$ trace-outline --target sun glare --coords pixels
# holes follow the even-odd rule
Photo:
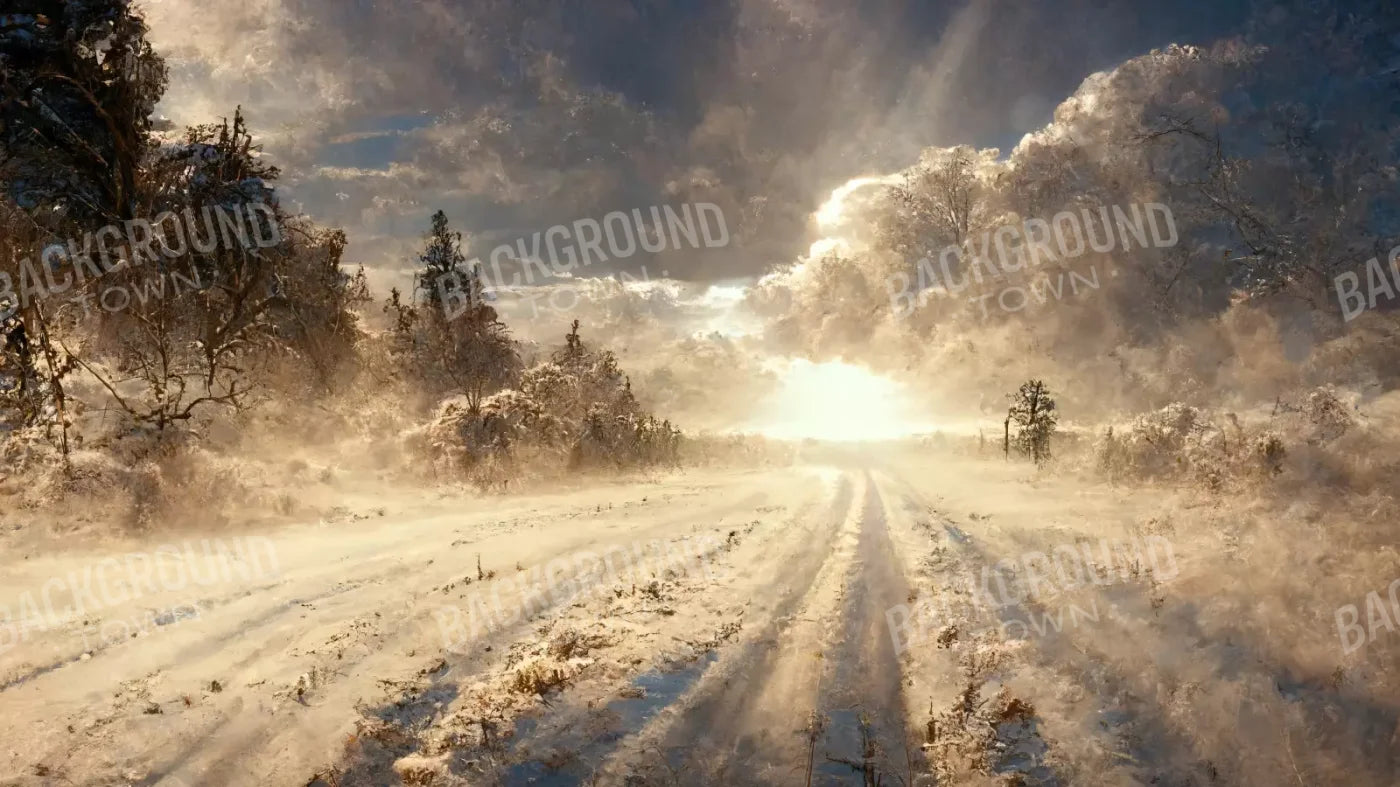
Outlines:
[[[829,229],[840,222],[844,217],[848,199],[852,193],[866,186],[896,182],[897,177],[892,174],[882,176],[864,176],[851,179],[841,186],[834,189],[828,198],[818,209],[814,214],[819,226],[823,229]]]
[[[836,441],[857,441],[898,439],[933,429],[918,414],[916,403],[900,383],[874,373],[864,367],[841,361],[814,363],[801,358],[785,362],[781,370],[781,388],[761,404],[760,413],[748,430],[779,439],[814,439]]]

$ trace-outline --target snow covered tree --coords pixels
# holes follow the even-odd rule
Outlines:
[[[453,352],[449,360],[459,385],[467,397],[470,409],[474,412],[479,410],[485,397],[512,384],[519,374],[521,364],[518,351],[504,324],[496,318],[495,310],[488,306],[482,305],[448,325]]]
[[[310,367],[314,374],[307,380],[320,393],[332,392],[348,381],[358,367],[358,351],[364,336],[360,326],[359,309],[372,301],[364,267],[360,266],[353,274],[346,271],[343,260],[348,241],[343,230],[319,228],[302,218],[285,222],[291,253],[284,258],[279,268],[277,281],[282,300],[273,311],[279,335],[284,339],[294,368]]]
[[[4,420],[25,425],[42,423],[48,437],[53,438],[57,427],[58,446],[67,457],[70,404],[63,381],[72,368],[72,360],[56,345],[53,328],[54,314],[36,299],[27,303],[13,293],[0,296],[0,324],[4,327],[0,340],[0,368],[10,380],[0,382],[0,408],[10,412],[0,414]],[[9,199],[0,197],[0,275],[10,282],[24,281],[23,267],[47,233],[28,212],[22,211]]]
[[[271,345],[281,336],[273,310],[284,302],[282,268],[290,254],[289,244],[259,249],[250,234],[246,237],[227,236],[206,253],[193,248],[176,259],[203,287],[195,294],[196,320],[201,327],[198,342],[204,357],[207,387],[212,387],[223,363],[234,360],[257,345]],[[214,234],[205,209],[214,208],[260,225],[272,222],[277,226],[249,227],[261,237],[283,239],[283,217],[276,212],[276,197],[270,184],[278,177],[278,170],[261,159],[239,107],[231,120],[189,129],[186,142],[165,152],[155,170],[164,177],[159,185],[162,209],[183,208],[204,217],[205,231]],[[254,212],[255,205],[265,208],[267,213]]]
[[[73,234],[134,217],[141,164],[151,148],[152,110],[166,89],[166,65],[145,40],[146,26],[127,0],[22,0],[8,4],[0,20],[0,189],[42,237]],[[67,453],[67,401],[60,377],[69,364],[52,340],[51,315],[40,303],[21,303],[17,313],[5,316],[27,334],[48,368],[43,385],[63,427],[62,446]],[[33,258],[36,248],[24,248],[13,259]]]
[[[282,214],[272,185],[279,171],[263,160],[240,109],[221,123],[190,127],[183,141],[167,145],[149,158],[138,179],[137,216],[167,217],[153,223],[161,236],[148,251],[81,284],[83,313],[77,317],[92,324],[63,344],[82,368],[98,380],[133,421],[161,430],[192,419],[199,408],[212,403],[240,409],[252,393],[276,383],[305,392],[308,381],[319,391],[329,390],[351,357],[359,335],[353,308],[368,297],[363,277],[348,276],[340,267],[346,241],[343,232],[320,229]],[[120,310],[92,309],[89,296],[117,287],[136,292]],[[139,395],[122,381],[140,380],[146,387]]]
[[[135,261],[87,282],[85,286],[105,289],[120,285],[146,296],[131,298],[123,310],[92,312],[98,327],[89,341],[71,348],[82,367],[101,382],[133,420],[161,429],[192,418],[197,408],[208,403],[240,408],[249,394],[264,383],[271,359],[289,349],[285,339],[294,320],[284,312],[284,266],[295,250],[286,236],[270,182],[278,176],[277,170],[260,159],[240,109],[230,121],[190,128],[183,143],[169,146],[152,158],[140,181],[145,187],[137,207],[140,215],[178,214],[186,226],[180,254],[157,253],[154,260]],[[118,395],[118,375],[130,375],[146,384],[143,395]],[[176,275],[192,290],[177,297],[165,289],[175,290]],[[99,358],[116,359],[116,376],[94,361]],[[281,241],[260,249],[252,235]],[[223,223],[230,218],[239,226],[230,233]]]
[[[936,253],[938,249],[948,245],[960,246],[981,229],[993,212],[991,201],[994,193],[988,180],[991,171],[996,169],[996,149],[980,151],[966,145],[949,148],[931,148],[925,151],[917,165],[905,173],[904,182],[890,189],[891,210],[880,229],[887,245],[912,260]]]

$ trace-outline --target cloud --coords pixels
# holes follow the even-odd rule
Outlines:
[[[390,246],[371,240],[387,233],[416,243],[432,210],[442,208],[465,234],[491,238],[510,228],[537,228],[663,202],[714,201],[730,216],[736,244],[730,253],[679,259],[668,270],[681,279],[708,280],[756,274],[792,259],[812,242],[808,217],[830,190],[858,173],[897,170],[927,145],[960,142],[1007,144],[1049,118],[1038,117],[1085,76],[1194,25],[1226,24],[1215,0],[1189,0],[1181,8],[1145,10],[1133,0],[1072,0],[1053,9],[994,0],[946,4],[885,0],[856,5],[840,0],[664,0],[640,4],[625,0],[564,4],[547,0],[258,0],[214,4],[199,0],[145,0],[152,42],[171,64],[171,84],[159,111],[179,125],[215,121],[241,103],[260,142],[283,170],[287,204],[299,204],[316,220],[346,227],[353,256],[392,269],[403,261],[367,255],[390,253]]]

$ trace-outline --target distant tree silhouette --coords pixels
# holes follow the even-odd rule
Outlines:
[[[1014,442],[1020,452],[1030,455],[1038,465],[1051,458],[1050,439],[1056,429],[1057,423],[1056,404],[1042,381],[1033,379],[1023,384],[1017,392],[1011,396],[1012,404],[1008,411],[1008,419],[1018,427]]]

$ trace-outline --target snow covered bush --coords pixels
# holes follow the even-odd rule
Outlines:
[[[440,473],[465,473],[483,486],[483,474],[514,474],[519,459],[528,453],[533,464],[551,465],[554,469],[621,468],[673,463],[679,459],[680,431],[644,411],[633,396],[630,383],[611,351],[590,351],[581,341],[576,320],[563,348],[521,375],[518,389],[506,389],[490,396],[474,409],[466,396],[451,397],[441,403],[426,432],[427,446]]]
[[[1247,430],[1233,413],[1225,413],[1218,423],[1205,411],[1176,401],[1161,409],[1138,416],[1129,428],[1117,434],[1110,428],[1095,446],[1096,464],[1100,473],[1116,479],[1124,478],[1192,481],[1212,490],[1219,490],[1236,481],[1272,477],[1282,471],[1287,451],[1281,438],[1271,430]]]

